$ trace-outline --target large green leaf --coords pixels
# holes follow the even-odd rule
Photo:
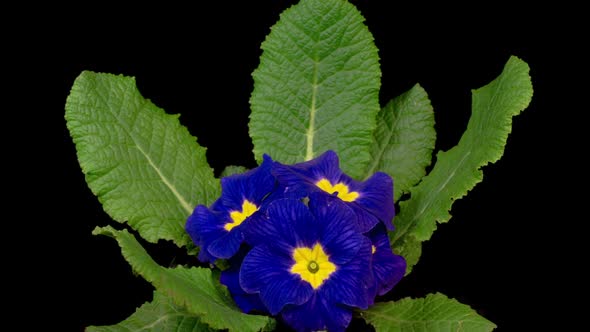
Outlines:
[[[422,178],[426,173],[425,168],[430,164],[437,134],[434,129],[434,113],[426,92],[418,83],[413,88],[390,101],[379,113],[377,119],[377,128],[375,132],[375,142],[371,151],[372,160],[366,173],[367,178],[377,171],[388,173],[394,180],[394,197],[396,201]]]
[[[411,198],[400,203],[401,213],[395,218],[396,231],[392,233],[392,245],[395,251],[408,259],[408,274],[419,257],[421,242],[429,239],[436,228],[436,222],[447,222],[451,217],[449,211],[453,202],[462,197],[478,183],[482,181],[483,175],[481,168],[500,159],[503,153],[512,124],[512,118],[528,106],[532,97],[533,90],[529,74],[529,67],[524,61],[512,56],[505,66],[501,75],[489,84],[472,92],[472,114],[465,132],[461,138],[459,144],[448,151],[437,153],[437,161],[432,171],[415,187],[411,190]]]
[[[339,0],[302,0],[296,5],[284,11],[262,45],[263,52],[260,59],[260,65],[253,73],[254,89],[250,99],[251,109],[249,131],[253,141],[255,157],[259,162],[265,152],[275,160],[285,163],[294,163],[309,160],[329,149],[336,151],[340,158],[342,169],[350,175],[357,178],[362,177],[369,161],[376,114],[380,110],[378,96],[381,72],[379,66],[378,51],[359,11],[350,2]]]
[[[184,229],[185,221],[197,204],[210,204],[219,194],[220,186],[206,160],[205,151],[178,121],[178,115],[169,115],[141,96],[136,87],[134,78],[84,71],[75,81],[66,102],[66,115],[67,125],[76,147],[79,161],[89,187],[103,205],[104,210],[114,219],[120,222],[127,222],[148,241],[155,242],[160,239],[172,240],[180,246],[191,242]]]
[[[154,292],[154,297],[152,302],[144,304],[140,307],[129,317],[125,320],[115,325],[107,326],[90,326],[85,330],[88,332],[131,332],[135,331],[150,332],[165,331],[188,332],[205,332],[216,331],[200,321],[198,317],[189,313],[183,308],[176,305],[166,296],[158,292]]]
[[[211,269],[194,267],[190,268],[185,267],[165,268],[156,263],[139,243],[134,236],[125,230],[119,231],[108,226],[103,228],[96,228],[92,233],[110,236],[117,240],[123,255],[130,264],[133,270],[155,286],[157,290],[169,297],[175,304],[184,308],[191,314],[198,316],[202,322],[216,329],[227,329],[231,331],[258,331],[262,329],[271,329],[275,322],[271,317],[256,315],[249,315],[241,312],[234,303],[226,288],[219,283],[218,279],[214,277]]]
[[[369,323],[375,327],[376,332],[394,332],[407,331],[418,332],[422,331],[427,332],[451,332],[455,331],[488,332],[496,328],[495,324],[477,314],[473,309],[453,299],[449,299],[444,295],[438,293],[426,295],[426,298],[414,299],[406,298],[396,302],[391,302],[379,303],[365,311],[361,312],[362,317]]]

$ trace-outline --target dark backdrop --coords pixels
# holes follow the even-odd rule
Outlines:
[[[47,218],[41,215],[34,252],[35,264],[54,264],[44,272],[39,303],[50,316],[48,325],[78,332],[88,325],[114,324],[126,318],[151,297],[152,285],[133,275],[114,240],[90,235],[96,225],[114,224],[85,184],[65,122],[63,106],[73,82],[82,69],[135,76],[141,94],[169,113],[181,113],[180,120],[207,150],[207,158],[217,174],[227,165],[255,166],[247,127],[249,111],[248,100],[253,87],[251,73],[259,63],[260,45],[281,12],[294,1],[253,1],[247,4],[223,3],[182,7],[142,5],[142,11],[103,5],[83,5],[53,16],[45,16],[31,35],[39,70],[24,81],[49,93],[37,111],[44,116],[30,120],[51,133],[36,141],[36,152],[50,154],[31,163],[40,170],[51,170],[49,189],[41,194],[50,204]],[[554,234],[549,213],[554,207],[549,196],[559,190],[549,177],[556,149],[548,149],[556,134],[548,128],[556,125],[549,104],[554,92],[549,86],[561,71],[553,63],[557,54],[567,46],[570,26],[561,25],[558,33],[552,20],[563,12],[494,3],[489,5],[436,8],[420,5],[407,7],[376,1],[353,1],[360,9],[380,51],[382,74],[381,105],[419,82],[429,94],[435,112],[437,139],[436,150],[447,150],[457,143],[470,116],[470,92],[497,77],[511,54],[529,63],[535,92],[531,106],[515,119],[502,160],[484,168],[484,181],[453,205],[451,222],[439,226],[432,239],[424,244],[422,259],[414,269],[393,291],[389,298],[418,297],[438,291],[469,305],[499,326],[502,332],[530,326],[553,310],[547,299],[563,291],[563,284],[553,285],[560,256],[546,241]],[[170,245],[146,246],[162,265],[191,260]]]

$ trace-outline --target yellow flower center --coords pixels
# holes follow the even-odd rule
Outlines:
[[[317,182],[316,181],[316,186],[323,190],[323,191],[327,192],[331,194],[337,192],[337,196],[342,200],[347,202],[351,202],[358,198],[359,194],[358,192],[352,191],[349,192],[348,186],[342,183],[338,183],[334,185],[328,180],[324,178]]]
[[[376,251],[376,248],[373,244],[371,250],[372,248],[372,253],[373,255]]]
[[[241,211],[231,211],[230,214],[232,221],[225,224],[224,227],[225,230],[230,231],[235,227],[240,225],[243,221],[257,211],[258,207],[254,204],[247,200],[244,200]]]
[[[331,274],[336,271],[336,265],[329,261],[329,257],[324,251],[322,247],[318,242],[312,248],[304,247],[297,247],[293,252],[293,259],[295,260],[295,264],[291,268],[290,272],[294,274],[298,274],[300,277],[311,285],[313,289],[317,289],[322,285],[324,281],[328,279]]]

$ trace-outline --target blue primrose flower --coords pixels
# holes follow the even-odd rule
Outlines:
[[[212,205],[210,209],[203,205],[198,205],[184,227],[195,244],[200,246],[199,259],[204,262],[213,262],[217,259],[227,259],[235,255],[243,241],[243,230],[248,220],[260,210],[264,209],[268,202],[267,197],[275,188],[276,182],[270,171],[273,163],[272,159],[268,155],[264,155],[263,160],[260,166],[244,173],[221,178],[221,195]]]
[[[188,219],[185,227],[193,242],[200,247],[199,260],[214,263],[219,259],[225,259],[229,267],[220,273],[220,283],[226,286],[238,307],[245,313],[259,313],[281,317],[287,324],[298,331],[315,331],[319,330],[342,331],[350,324],[354,308],[365,309],[374,304],[375,298],[391,290],[405,274],[406,260],[391,251],[387,230],[394,230],[392,220],[395,213],[393,202],[393,181],[386,173],[377,172],[365,181],[355,181],[340,170],[337,155],[332,151],[327,151],[316,159],[292,165],[283,165],[264,155],[260,166],[245,173],[221,178],[221,195],[209,208],[199,204]]]
[[[313,160],[291,165],[283,165],[275,161],[272,172],[282,186],[286,187],[286,192],[296,197],[305,197],[311,192],[321,192],[336,196],[354,210],[358,217],[358,227],[361,232],[366,232],[370,230],[380,221],[391,231],[394,229],[392,221],[395,214],[393,195],[393,181],[387,173],[377,172],[364,181],[356,181],[342,171],[339,167],[338,155],[333,151],[329,150]]]
[[[391,248],[389,238],[386,229],[382,224],[379,224],[367,234],[371,241],[372,245],[372,270],[374,278],[374,282],[371,288],[370,305],[374,304],[373,297],[383,295],[390,291],[403,277],[406,271],[406,260],[401,256],[394,254]]]
[[[299,199],[288,198],[276,200],[269,204],[266,212],[252,216],[249,227],[244,231],[246,239],[253,247],[243,260],[239,274],[239,283],[246,293],[259,294],[261,301],[272,315],[280,315],[287,324],[299,331],[315,331],[320,330],[343,331],[351,321],[353,308],[366,309],[372,301],[370,291],[374,283],[371,265],[372,253],[371,240],[357,231],[357,214],[339,198],[319,193],[311,193],[307,206]]]

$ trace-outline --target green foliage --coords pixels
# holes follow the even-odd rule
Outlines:
[[[361,312],[362,317],[369,323],[375,327],[376,332],[399,332],[403,331],[426,332],[450,332],[455,331],[488,332],[493,330],[497,326],[479,315],[472,309],[468,306],[460,303],[453,299],[449,299],[444,295],[437,293],[428,295],[424,298],[416,299],[406,298],[396,302],[391,302],[379,303],[365,311]]]
[[[420,257],[422,242],[430,239],[438,224],[449,220],[452,203],[465,195],[483,178],[482,167],[501,159],[511,128],[512,118],[528,106],[533,92],[527,63],[511,56],[500,76],[488,85],[473,91],[471,120],[458,145],[445,152],[439,152],[433,170],[425,176],[435,144],[434,113],[426,92],[418,84],[380,109],[378,98],[381,76],[378,51],[359,11],[350,2],[339,0],[302,0],[283,13],[263,44],[259,67],[253,72],[254,86],[250,100],[251,108],[249,132],[253,142],[255,158],[260,162],[265,153],[277,161],[289,164],[310,160],[329,149],[337,152],[344,172],[359,180],[369,177],[378,170],[393,176],[396,203],[405,192],[411,197],[399,203],[400,208],[395,219],[396,230],[390,234],[392,249],[406,259],[409,273]],[[137,89],[134,78],[84,71],[75,81],[67,101],[65,118],[89,187],[103,205],[104,210],[116,221],[126,223],[148,241],[171,240],[193,255],[198,251],[183,227],[196,204],[209,205],[220,196],[220,185],[206,159],[205,150],[178,120],[178,115],[167,114],[142,96]],[[90,326],[87,331],[209,331],[213,330],[246,331],[272,330],[275,326],[275,320],[269,316],[243,314],[235,305],[226,288],[219,283],[218,270],[194,267],[165,268],[155,262],[131,233],[106,226],[92,232],[114,238],[133,270],[156,287],[153,301],[146,303],[127,319],[113,326]],[[379,331],[491,331],[496,327],[467,306],[440,294],[432,294],[422,299],[405,299],[395,302],[379,303],[359,314]],[[243,166],[227,166],[219,178],[248,171]]]
[[[211,332],[216,330],[209,328],[206,324],[202,323],[198,317],[189,313],[183,308],[174,304],[168,297],[158,292],[154,292],[153,301],[144,304],[140,307],[129,317],[125,320],[115,325],[107,326],[91,326],[86,329],[87,332],[128,332],[135,331],[150,332],[165,331],[188,332]]]
[[[451,218],[450,211],[452,203],[463,196],[483,179],[482,167],[501,158],[511,129],[512,118],[528,106],[533,93],[528,64],[515,57],[511,57],[505,66],[501,75],[489,84],[472,92],[472,114],[465,132],[457,145],[448,151],[437,153],[437,161],[432,171],[415,187],[411,189],[411,198],[400,203],[400,213],[395,219],[396,229],[391,236],[393,250],[407,258],[409,273],[413,265],[417,263],[421,242],[428,240],[436,228],[436,222],[446,222]]]
[[[303,0],[283,13],[262,45],[263,52],[260,59],[260,66],[253,72],[254,88],[251,96],[250,135],[253,141],[255,157],[260,162],[264,153],[269,154],[274,160],[285,163],[294,163],[309,160],[329,149],[338,152],[343,170],[353,177],[361,178],[371,157],[370,150],[376,125],[375,117],[380,108],[378,98],[381,74],[378,61],[378,51],[373,42],[373,37],[363,23],[364,19],[354,6],[343,0]]]
[[[394,197],[396,201],[422,178],[425,174],[425,168],[430,164],[436,138],[436,133],[434,129],[434,113],[426,92],[418,83],[413,88],[392,100],[378,113],[374,144],[371,151],[372,160],[366,173],[367,178],[377,171],[381,171],[390,174],[394,180]]]
[[[230,166],[225,167],[220,176],[220,178],[226,177],[232,175],[240,174],[246,172],[248,169],[246,167],[242,166],[228,165]]]
[[[198,203],[209,204],[220,194],[219,184],[206,160],[205,151],[178,121],[178,115],[169,115],[142,97],[136,87],[134,78],[85,71],[75,80],[66,104],[66,114],[67,126],[75,144],[79,161],[89,187],[101,202],[105,211],[116,221],[125,222],[138,231],[142,237],[151,242],[156,242],[160,239],[172,240],[179,246],[186,245],[191,241],[184,229],[186,219]]]
[[[216,329],[227,329],[231,331],[258,331],[262,329],[271,328],[274,324],[274,320],[268,316],[249,315],[241,312],[234,303],[227,290],[214,276],[211,269],[194,267],[189,268],[185,267],[165,268],[156,263],[128,230],[118,231],[108,226],[101,228],[97,227],[92,233],[96,235],[106,235],[114,238],[121,248],[122,254],[132,267],[135,272],[154,285],[157,290],[170,298],[175,305],[185,308],[187,312],[200,318],[200,321]]]

